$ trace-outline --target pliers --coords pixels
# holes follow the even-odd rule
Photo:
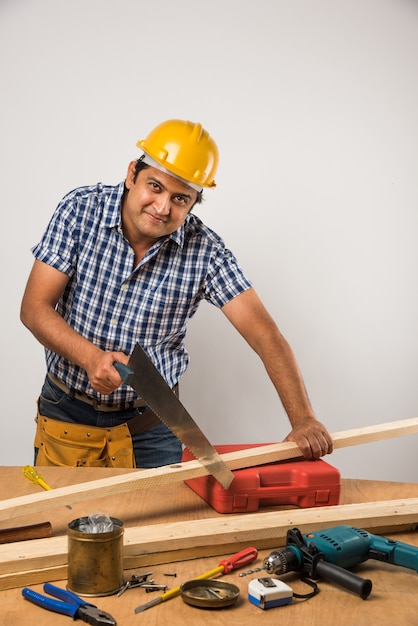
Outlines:
[[[77,595],[49,583],[45,583],[43,589],[47,593],[48,593],[60,599],[55,600],[32,590],[28,588],[22,588],[22,595],[28,600],[40,606],[45,609],[73,617],[73,619],[80,619],[94,626],[116,626],[116,622],[111,615],[98,609],[95,605],[88,603]]]

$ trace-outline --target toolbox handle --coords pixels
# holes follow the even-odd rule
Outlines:
[[[307,491],[306,488],[296,488],[293,486],[285,485],[281,486],[262,487],[245,489],[241,494],[232,494],[235,495],[256,496],[260,499],[272,498],[272,497],[285,495],[291,496],[306,495]],[[313,491],[318,492],[316,491],[325,492],[330,492],[330,488],[325,486],[321,488],[316,487]]]

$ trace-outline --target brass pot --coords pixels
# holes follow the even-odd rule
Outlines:
[[[67,532],[68,538],[68,578],[67,589],[77,594],[85,596],[105,596],[117,593],[124,584],[123,575],[123,522],[116,518],[110,518],[113,523],[113,530],[108,532],[99,532],[95,533],[85,532],[79,529],[84,527],[88,518],[78,518],[69,523]]]

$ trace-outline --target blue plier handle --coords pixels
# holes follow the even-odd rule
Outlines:
[[[87,602],[75,594],[71,592],[55,586],[49,583],[45,583],[43,589],[47,593],[59,599],[58,601],[27,588],[22,588],[22,595],[28,600],[48,610],[66,615],[75,619],[79,618],[90,624],[97,626],[105,625],[112,626],[116,626],[116,621],[109,614],[99,610],[96,606]]]

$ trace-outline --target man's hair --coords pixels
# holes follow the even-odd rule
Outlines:
[[[135,167],[133,181],[135,183],[137,179],[139,173],[143,170],[150,167],[149,165],[144,162],[141,158],[136,159]],[[197,198],[194,204],[198,204],[202,203],[203,199],[203,191],[199,192],[197,192]],[[187,181],[185,181],[186,183],[187,185]]]

